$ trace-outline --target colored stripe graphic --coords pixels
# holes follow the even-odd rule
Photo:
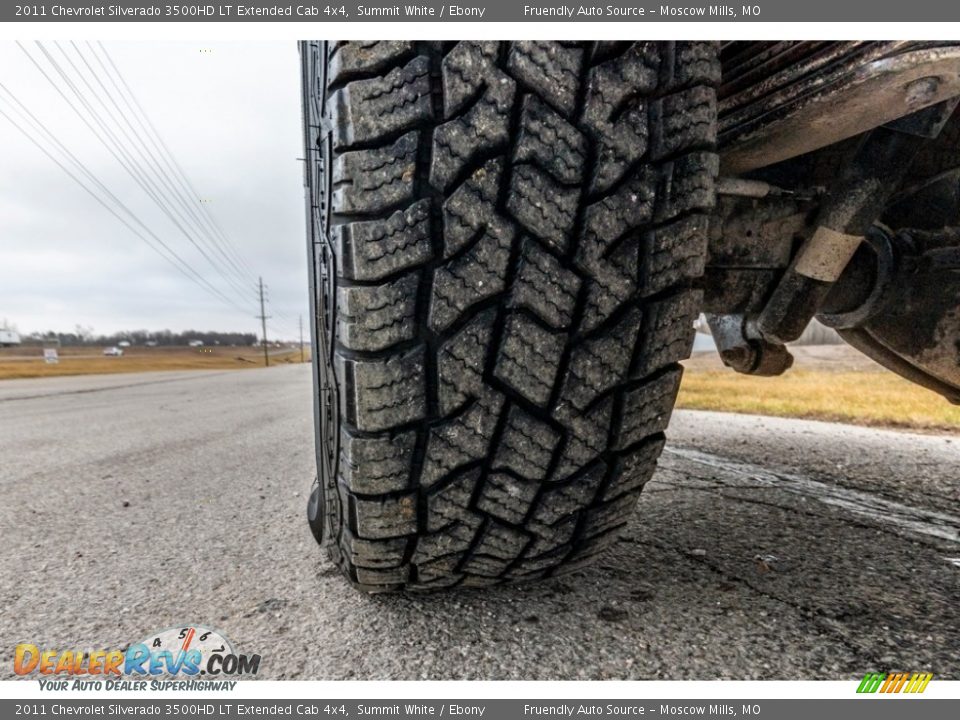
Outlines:
[[[923,693],[933,676],[933,673],[866,673],[856,691],[857,693],[868,694],[876,693],[887,694],[905,693],[914,694]]]
[[[885,676],[880,673],[867,673],[864,677],[860,685],[857,690],[857,693],[876,693]]]

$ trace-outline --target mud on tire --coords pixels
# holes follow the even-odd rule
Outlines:
[[[660,453],[682,371],[677,362],[690,353],[706,249],[707,213],[714,204],[717,48],[709,42],[612,43],[494,42],[425,43],[393,42],[304,43],[308,200],[313,231],[320,482],[310,522],[348,578],[365,591],[476,586],[548,576],[579,567],[603,549],[629,517]]]

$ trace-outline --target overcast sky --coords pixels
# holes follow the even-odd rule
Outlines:
[[[118,197],[189,264],[241,308],[234,307],[192,283],[99,204],[0,115],[0,326],[5,320],[24,333],[47,330],[72,331],[76,325],[92,327],[97,334],[129,329],[259,330],[255,289],[249,277],[241,291],[230,286],[136,183],[14,42],[1,42],[0,47],[0,82],[30,109]],[[104,44],[145,111],[216,220],[256,276],[261,274],[269,288],[268,314],[277,333],[292,339],[298,316],[308,310],[302,176],[298,53],[295,43],[130,43]],[[34,43],[23,43],[70,98],[70,93]],[[96,90],[101,90],[69,43],[60,44]],[[68,74],[74,71],[54,43],[43,43]],[[214,248],[200,244],[221,267],[230,268]],[[92,104],[106,114],[74,74],[75,82]],[[93,67],[99,69],[85,43],[77,44]],[[10,113],[9,97],[0,90],[0,109]]]

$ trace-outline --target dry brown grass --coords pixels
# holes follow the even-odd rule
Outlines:
[[[128,347],[122,357],[104,357],[100,347],[82,348],[61,348],[60,363],[47,365],[42,358],[42,350],[36,347],[8,348],[0,350],[0,379],[48,377],[52,376],[206,369],[214,370],[264,367],[262,350],[251,347],[230,347],[216,346],[200,348],[176,347]],[[271,365],[300,362],[299,349],[277,348],[270,351]],[[305,358],[309,362],[309,352],[305,352]]]
[[[897,427],[930,431],[960,432],[960,407],[951,404],[937,394],[915,385],[887,371],[835,371],[819,369],[794,369],[777,378],[764,378],[740,375],[728,370],[703,370],[690,367],[684,375],[677,407],[836,421],[866,425]]]

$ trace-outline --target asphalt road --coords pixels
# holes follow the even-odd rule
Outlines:
[[[172,624],[199,623],[220,628],[240,651],[262,654],[261,677],[280,679],[563,679],[642,678],[834,679],[859,677],[868,670],[928,670],[943,678],[960,678],[960,439],[817,423],[698,412],[676,412],[662,465],[615,548],[592,570],[537,584],[427,596],[365,597],[349,588],[315,545],[303,517],[313,466],[309,371],[305,365],[260,370],[164,373],[0,382],[0,530],[6,548],[0,559],[0,674],[13,673],[8,652],[18,641],[63,648],[119,647]]]

